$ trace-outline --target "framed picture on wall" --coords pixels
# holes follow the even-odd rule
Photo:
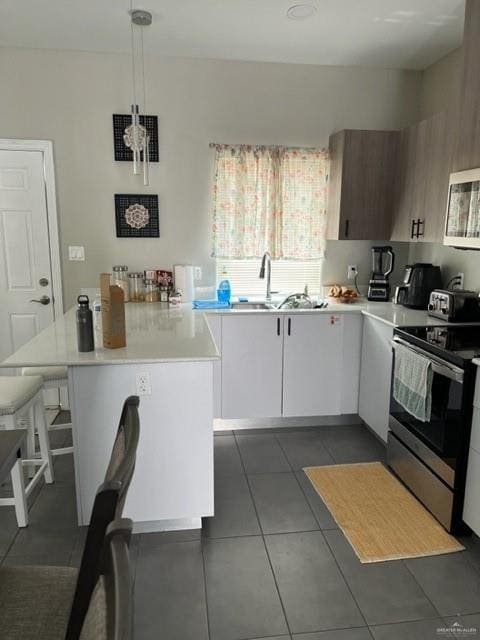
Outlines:
[[[158,195],[128,194],[115,194],[115,208],[116,236],[119,238],[157,238],[160,236],[159,229],[159,216]]]
[[[133,153],[131,149],[125,142],[124,136],[127,128],[132,124],[132,116],[129,114],[113,114],[113,127],[114,157],[115,161],[133,161]],[[139,124],[145,127],[150,137],[149,144],[149,162],[159,162],[158,118],[156,115],[139,115]],[[143,151],[140,158],[143,162]]]

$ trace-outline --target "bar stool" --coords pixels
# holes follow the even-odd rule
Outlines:
[[[67,367],[59,366],[49,366],[45,367],[30,367],[22,369],[22,376],[41,376],[43,381],[43,390],[50,389],[59,389],[64,388],[68,391],[68,371]],[[55,456],[73,453],[73,445],[66,447],[51,449],[51,454]],[[49,431],[68,429],[72,428],[71,422],[57,425],[53,424],[48,425]]]
[[[26,422],[28,434],[26,452],[26,459],[22,459],[22,466],[32,468],[38,467],[25,487],[22,473],[13,485],[14,498],[0,498],[0,506],[14,506],[16,511],[18,526],[23,527],[28,525],[27,498],[43,476],[46,483],[50,484],[54,481],[53,468],[48,436],[47,423],[42,393],[43,379],[39,376],[22,377],[18,376],[0,376],[0,428],[8,430],[16,429],[20,419]],[[35,448],[35,432],[38,433],[40,451],[38,457]]]

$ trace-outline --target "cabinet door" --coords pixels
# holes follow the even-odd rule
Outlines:
[[[329,142],[331,158],[329,188],[329,198],[327,222],[327,239],[378,240],[386,240],[390,237],[396,153],[398,138],[398,131],[345,130],[332,135]]]
[[[455,152],[452,172],[456,172],[475,168],[480,166],[480,41],[478,34],[480,19],[480,3],[476,0],[467,0],[465,14],[465,25],[463,51],[463,70],[460,94],[460,109],[456,139]]]
[[[218,360],[213,363],[213,383],[214,405],[214,418],[221,418],[221,379],[222,361]],[[208,314],[207,319],[208,324],[216,344],[219,351],[221,354],[222,336],[222,315]]]
[[[386,324],[370,317],[365,317],[363,328],[362,355],[360,378],[359,415],[364,421],[383,441],[387,440],[392,364],[392,351],[391,342],[393,335],[393,328]]]
[[[411,217],[416,220],[423,220],[425,215],[425,205],[426,183],[429,170],[429,159],[428,155],[429,147],[428,143],[430,138],[431,120],[423,120],[412,127],[414,158],[411,168],[412,175],[411,180],[412,190]]]
[[[398,140],[398,131],[363,131],[347,130],[345,136],[342,183],[340,226],[340,239],[367,240],[387,240],[390,236],[396,149]]]
[[[414,169],[416,145],[416,130],[413,126],[400,132],[397,156],[397,178],[394,189],[394,201],[391,240],[398,241],[410,241],[412,236],[412,205],[415,174]]]
[[[343,316],[334,314],[310,315],[297,314],[285,317],[284,330],[283,416],[304,416],[337,415],[341,413],[342,395],[343,333]]]
[[[283,343],[282,318],[273,314],[253,314],[249,315],[223,316],[222,323],[222,418],[235,418],[281,417],[282,385],[282,353]]]
[[[452,112],[442,112],[432,117],[429,130],[428,149],[428,164],[427,177],[425,185],[424,228],[419,240],[425,242],[443,242],[449,179],[451,166],[454,137],[454,117]]]
[[[465,491],[465,497],[463,511],[463,519],[468,526],[478,535],[480,535],[480,453],[471,447],[469,452],[467,473]]]

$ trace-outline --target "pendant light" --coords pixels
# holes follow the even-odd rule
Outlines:
[[[144,44],[143,29],[152,24],[152,14],[147,11],[131,7],[130,13],[131,23],[131,47],[132,69],[132,90],[133,102],[131,106],[131,124],[125,129],[123,138],[125,145],[132,150],[133,158],[133,173],[138,176],[141,172],[140,164],[142,164],[144,185],[149,186],[149,145],[150,137],[146,127],[140,123],[140,108],[137,96],[137,88],[140,83],[143,102],[142,106],[144,115],[147,113],[145,73]]]

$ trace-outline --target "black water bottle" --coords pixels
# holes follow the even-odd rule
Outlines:
[[[77,297],[78,306],[76,315],[78,352],[89,352],[94,350],[93,314],[89,306],[89,298],[85,295],[81,295]]]

